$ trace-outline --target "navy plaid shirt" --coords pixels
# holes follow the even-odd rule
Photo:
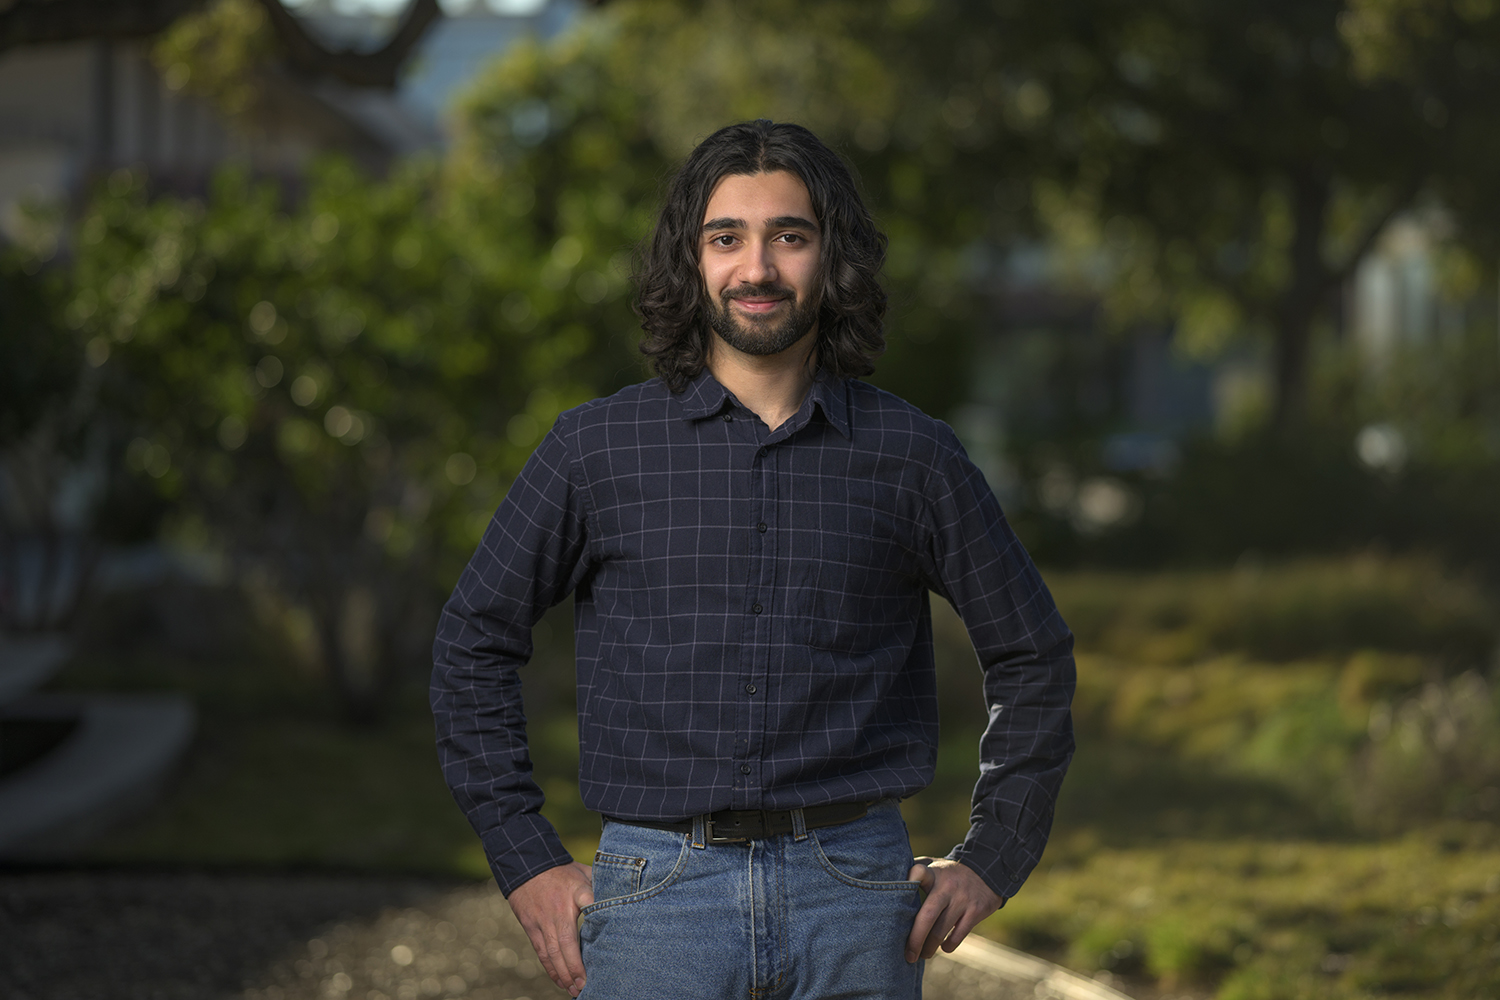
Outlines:
[[[930,784],[936,763],[938,728],[929,590],[949,600],[963,618],[979,657],[990,721],[981,742],[971,830],[950,856],[969,864],[1000,896],[1011,897],[1040,858],[1073,742],[1069,708],[1074,682],[1072,639],[1039,575],[950,428],[886,392],[855,380],[818,379],[797,415],[772,432],[706,372],[678,395],[655,379],[564,413],[533,454],[496,514],[442,614],[435,643],[432,699],[444,776],[483,842],[499,885],[507,894],[535,874],[572,860],[539,810],[544,796],[531,777],[518,670],[532,655],[531,628],[548,607],[575,595],[581,796],[589,810],[624,819],[674,820],[723,809],[785,809],[913,794]]]

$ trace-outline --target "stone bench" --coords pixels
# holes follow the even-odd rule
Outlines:
[[[62,739],[40,756],[0,778],[0,860],[37,861],[63,858],[112,826],[138,814],[151,804],[189,744],[196,729],[196,713],[188,699],[175,695],[100,695],[36,694],[13,699],[0,708],[0,735],[7,725],[56,723],[68,727]]]

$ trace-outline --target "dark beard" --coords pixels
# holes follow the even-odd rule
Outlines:
[[[787,350],[811,330],[817,319],[817,307],[796,299],[793,290],[782,286],[768,285],[760,286],[743,285],[724,291],[718,304],[710,303],[708,309],[710,326],[729,346],[742,353],[757,356],[769,356]],[[781,321],[773,325],[771,320],[745,322],[731,313],[730,304],[735,297],[762,297],[780,295],[792,301],[792,307]]]

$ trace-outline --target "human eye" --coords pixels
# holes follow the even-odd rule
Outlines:
[[[708,240],[709,245],[724,248],[732,246],[735,239],[733,235],[728,233],[722,233],[712,237]]]

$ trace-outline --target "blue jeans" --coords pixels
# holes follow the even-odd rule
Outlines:
[[[921,902],[919,886],[905,880],[913,861],[905,825],[895,799],[873,805],[866,817],[846,824],[743,843],[704,845],[701,832],[682,834],[608,822],[592,867],[595,903],[583,910],[581,937],[587,984],[579,1000],[836,1000],[917,1000],[921,994],[922,963],[908,964],[904,958],[905,942]]]

